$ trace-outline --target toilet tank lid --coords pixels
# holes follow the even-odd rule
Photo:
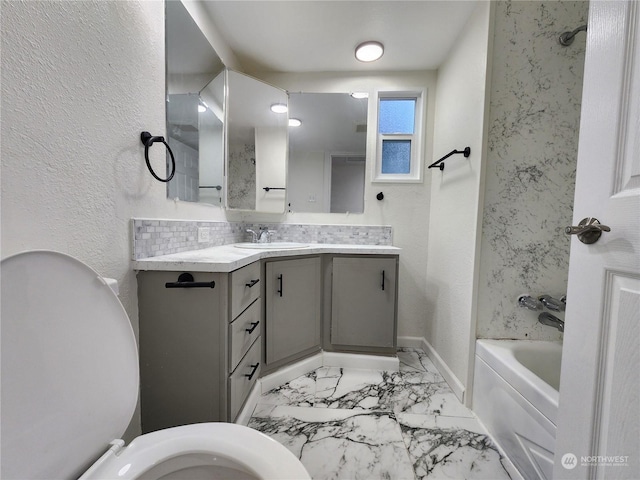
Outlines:
[[[128,316],[115,294],[99,274],[77,259],[61,253],[49,251],[29,251],[6,258],[0,264],[2,276],[1,293],[1,459],[0,478],[76,478],[108,448],[109,442],[123,434],[131,419],[136,405],[139,381],[138,358],[135,338]]]

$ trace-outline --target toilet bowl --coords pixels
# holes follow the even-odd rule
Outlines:
[[[166,479],[179,478],[184,480],[205,478],[244,479],[278,478],[309,479],[309,475],[296,457],[276,441],[248,427],[227,423],[204,423],[174,427],[139,436],[127,446],[119,438],[128,426],[137,403],[139,377],[137,347],[131,324],[118,298],[100,275],[78,260],[64,254],[48,251],[31,251],[9,257],[0,262],[1,283],[1,459],[0,479]]]

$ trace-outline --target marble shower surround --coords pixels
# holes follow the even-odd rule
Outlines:
[[[247,143],[243,144],[229,144],[229,175],[228,198],[229,208],[238,209],[246,209],[253,210],[256,206],[256,186],[255,143]]]
[[[262,227],[273,231],[272,241],[288,241],[310,243],[377,245],[392,245],[392,226],[348,225],[287,224],[275,223],[219,222],[155,219],[132,219],[133,260],[135,260],[235,243],[250,241],[250,237],[245,230],[250,229],[257,231]],[[202,243],[197,241],[199,227],[210,228],[210,241]]]
[[[401,363],[399,372],[322,367],[262,395],[248,425],[269,435],[289,448],[302,462],[315,480],[340,478],[349,479],[393,478],[398,479],[447,478],[510,479],[513,472],[511,464],[503,457],[471,412],[460,404],[428,357],[421,350],[401,349],[398,354]]]
[[[537,313],[517,307],[516,298],[523,293],[560,295],[566,293],[570,240],[563,232],[565,226],[571,224],[572,216],[585,49],[585,33],[578,33],[572,46],[564,47],[558,43],[559,34],[587,23],[588,1],[538,2],[503,1],[496,3],[489,132],[481,254],[477,333],[479,338],[505,338],[556,340],[562,337],[557,330],[538,324]]]

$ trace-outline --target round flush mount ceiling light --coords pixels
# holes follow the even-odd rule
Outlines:
[[[206,112],[207,108],[204,105],[200,104],[198,106],[198,111],[199,113],[203,113]]]
[[[382,56],[384,52],[384,48],[381,42],[374,41],[368,41],[360,44],[356,47],[355,54],[356,58],[360,61],[365,62],[370,62],[374,61],[378,59]]]
[[[272,112],[277,113],[285,113],[289,110],[286,104],[276,103],[277,104],[272,104],[270,108]]]
[[[301,126],[302,123],[301,120],[294,118],[289,118],[289,119],[288,123],[289,127],[297,127]]]

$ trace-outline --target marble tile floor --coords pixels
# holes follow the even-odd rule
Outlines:
[[[262,395],[248,424],[283,444],[300,459],[314,480],[335,479],[481,479],[494,480],[519,478],[509,461],[503,457],[470,410],[460,403],[433,364],[422,350],[402,348],[398,351],[400,372],[322,367]]]

